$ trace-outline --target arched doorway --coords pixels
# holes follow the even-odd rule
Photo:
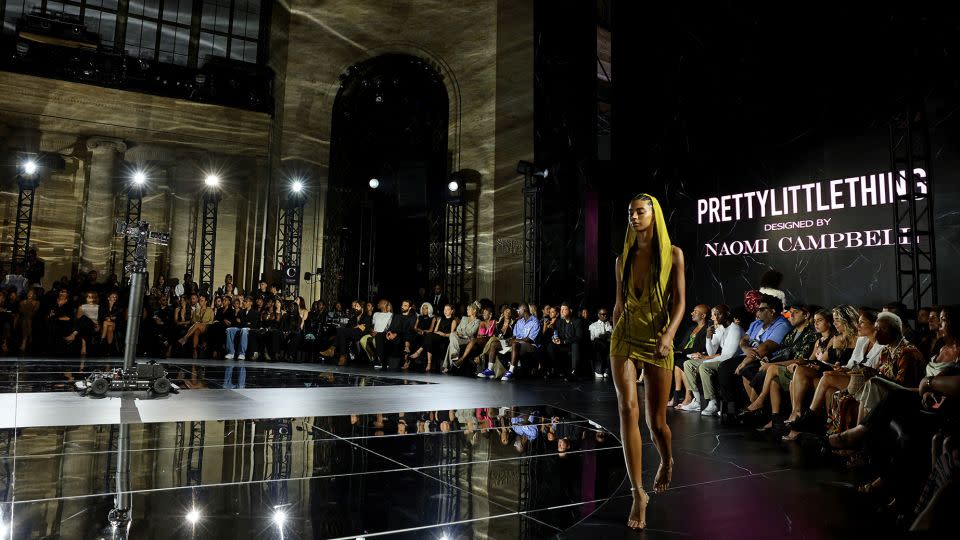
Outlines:
[[[329,182],[324,239],[324,297],[329,302],[354,298],[369,299],[385,297],[395,301],[416,294],[418,288],[440,279],[442,266],[443,204],[449,167],[447,147],[448,117],[448,95],[440,74],[423,59],[403,54],[385,54],[352,66],[341,77],[341,84],[333,106]],[[377,179],[378,187],[371,189],[371,179]]]

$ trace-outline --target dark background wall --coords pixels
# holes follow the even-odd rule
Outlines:
[[[889,121],[911,95],[925,99],[933,143],[940,300],[951,302],[960,297],[960,287],[945,274],[957,260],[960,241],[960,149],[960,36],[957,16],[937,7],[910,6],[911,14],[878,6],[866,11],[843,10],[827,3],[804,4],[802,12],[785,13],[779,8],[747,3],[720,4],[680,13],[663,8],[640,7],[621,0],[613,5],[613,159],[616,172],[598,182],[607,226],[601,236],[599,301],[612,296],[613,261],[622,242],[627,200],[643,190],[659,196],[668,213],[674,242],[686,251],[689,297],[697,301],[739,303],[744,290],[756,287],[760,274],[772,265],[786,273],[784,287],[793,298],[829,305],[845,302],[876,305],[894,299],[893,247],[870,248],[745,257],[704,258],[705,241],[761,238],[764,219],[709,226],[696,224],[697,198],[882,172],[889,169]],[[791,216],[796,218],[839,217],[845,230],[892,227],[892,207],[880,206],[867,211]],[[784,234],[766,234],[774,239]]]

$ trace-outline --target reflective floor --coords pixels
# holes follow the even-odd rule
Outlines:
[[[311,371],[266,367],[249,367],[243,362],[223,362],[218,365],[206,365],[182,360],[162,363],[168,372],[168,378],[181,389],[302,388],[381,386],[411,384],[430,384],[426,382],[396,377],[386,377],[374,375],[358,375],[325,371]],[[88,360],[84,361],[48,360],[17,361],[0,362],[0,393],[74,391],[74,381],[82,380],[95,371],[108,371],[122,367],[122,360]]]
[[[588,515],[619,488],[625,474],[618,441],[611,433],[568,411],[545,405],[303,418],[26,428],[3,431],[0,443],[3,512],[18,538],[88,538],[110,528],[108,516],[118,489],[130,493],[132,514],[129,538],[298,538],[357,537],[389,532],[419,538],[433,528],[449,538],[467,536],[538,538],[563,531]],[[548,512],[569,505],[580,505],[578,512]],[[543,511],[537,518],[524,515]]]
[[[617,430],[616,394],[610,380],[561,381],[521,380],[508,383],[432,374],[375,371],[364,366],[349,366],[171,361],[167,366],[177,383],[192,390],[154,400],[137,392],[120,392],[103,399],[84,398],[69,390],[68,380],[119,361],[13,360],[0,360],[6,392],[0,396],[0,538],[242,538],[582,539],[637,538],[623,525],[631,502]],[[759,538],[843,538],[880,535],[892,522],[850,487],[870,478],[805,458],[798,447],[752,430],[722,428],[717,419],[669,410],[676,466],[670,490],[652,495],[644,537]],[[644,428],[643,483],[649,488],[660,460]],[[129,527],[112,528],[109,517],[116,506],[130,509]]]

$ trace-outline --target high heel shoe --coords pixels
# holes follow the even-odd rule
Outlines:
[[[739,412],[736,417],[738,421],[746,423],[751,423],[763,419],[766,415],[765,410],[762,408],[754,410],[744,409]]]
[[[807,409],[802,413],[798,419],[793,422],[790,426],[791,430],[816,434],[825,432],[825,422],[819,414],[811,410]]]

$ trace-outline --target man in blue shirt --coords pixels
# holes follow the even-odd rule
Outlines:
[[[536,342],[540,332],[540,322],[536,317],[531,315],[527,304],[521,303],[518,308],[519,319],[514,324],[512,332],[513,336],[508,343],[511,347],[511,359],[507,371],[502,377],[501,381],[511,381],[514,375],[513,372],[522,357],[532,355],[536,353],[538,346]]]
[[[782,316],[783,304],[779,298],[763,294],[756,315],[756,320],[752,322],[740,343],[740,353],[732,358],[721,363],[718,370],[720,396],[723,400],[722,412],[736,412],[746,399],[744,384],[744,378],[747,384],[760,369],[760,360],[770,355],[780,348],[780,344],[792,328],[788,320]],[[732,402],[733,411],[729,411]]]

